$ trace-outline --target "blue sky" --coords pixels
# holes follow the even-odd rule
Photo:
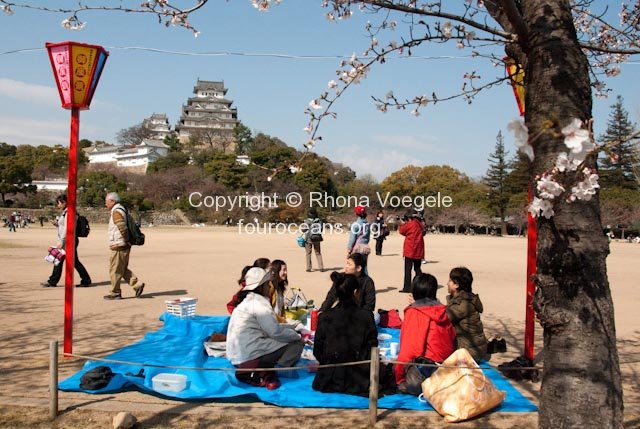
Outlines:
[[[81,114],[81,138],[114,142],[117,131],[140,122],[154,112],[167,113],[173,126],[178,119],[182,105],[190,95],[197,78],[204,80],[224,80],[241,120],[253,130],[279,137],[290,145],[300,148],[308,136],[303,131],[307,121],[304,111],[309,101],[325,90],[328,81],[334,79],[339,59],[301,60],[248,56],[180,56],[118,48],[135,46],[172,51],[203,52],[279,53],[305,55],[349,55],[363,52],[369,44],[363,26],[369,17],[356,12],[350,21],[330,24],[317,2],[287,0],[267,13],[258,13],[247,0],[236,0],[231,2],[212,2],[192,17],[191,22],[202,32],[198,38],[182,28],[161,26],[153,16],[98,12],[80,15],[88,24],[82,32],[71,32],[61,28],[62,15],[19,9],[11,16],[0,13],[0,53],[18,49],[43,48],[45,43],[71,40],[102,45],[111,52],[90,110]],[[397,59],[375,67],[363,83],[350,89],[335,106],[339,119],[325,121],[320,132],[324,140],[317,145],[316,152],[350,166],[360,175],[370,173],[378,180],[406,165],[448,164],[475,178],[485,173],[498,131],[502,130],[511,155],[515,151],[512,138],[506,131],[506,124],[518,114],[511,89],[505,84],[480,94],[472,104],[457,100],[430,106],[417,118],[405,111],[377,112],[370,95],[382,97],[391,89],[400,98],[436,92],[440,98],[457,92],[463,84],[462,74],[475,70],[485,81],[504,72],[485,61],[469,58],[470,51],[451,46],[426,46],[415,51],[415,55],[435,57],[445,55],[458,57],[453,59]],[[0,140],[12,144],[68,144],[69,112],[61,108],[45,49],[0,56]],[[619,77],[607,81],[614,95],[622,94],[632,122],[640,123],[640,95],[631,85],[639,78],[640,65],[626,64]],[[614,96],[604,100],[593,99],[596,135],[603,132]],[[394,38],[398,39],[404,34],[397,30]]]

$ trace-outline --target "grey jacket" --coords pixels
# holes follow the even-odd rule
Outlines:
[[[227,333],[227,357],[232,364],[237,365],[266,355],[275,351],[289,343],[301,340],[301,336],[289,325],[278,323],[275,313],[268,299],[256,293],[249,293],[243,301],[236,307],[231,316]]]

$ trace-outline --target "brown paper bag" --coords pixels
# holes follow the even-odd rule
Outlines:
[[[501,404],[507,394],[497,389],[490,380],[480,369],[468,369],[463,367],[474,368],[480,368],[466,349],[458,349],[441,364],[445,367],[439,368],[428,378],[422,384],[423,396],[439,414],[443,416],[446,422],[457,422],[469,419],[481,414]],[[446,368],[446,366],[457,366],[462,368]]]

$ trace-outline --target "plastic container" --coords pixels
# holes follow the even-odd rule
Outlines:
[[[166,308],[166,312],[183,318],[195,316],[196,310],[197,298],[185,298],[187,297],[170,300],[165,300]]]
[[[187,379],[186,375],[179,374],[163,373],[159,373],[152,378],[152,387],[154,391],[163,391],[180,392],[186,388]]]

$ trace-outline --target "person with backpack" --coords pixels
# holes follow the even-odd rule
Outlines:
[[[107,300],[117,300],[122,298],[120,284],[123,279],[131,286],[135,292],[135,297],[138,298],[142,295],[145,285],[145,283],[139,281],[138,277],[129,269],[129,263],[131,248],[133,235],[131,234],[128,226],[131,222],[130,214],[120,203],[120,198],[118,194],[114,192],[109,192],[105,198],[105,205],[110,211],[110,216],[108,228],[108,235],[110,251],[110,266],[109,270],[111,285],[110,293],[103,298]]]
[[[58,238],[57,249],[65,249],[66,234],[67,196],[63,194],[56,197],[56,205],[62,212],[53,223],[57,228],[57,234]],[[75,248],[75,252],[74,266],[82,281],[75,287],[87,287],[91,285],[92,281],[90,276],[83,264],[80,262],[78,254],[79,236],[76,227]],[[52,273],[48,280],[40,284],[44,287],[56,287],[62,275],[64,259],[60,264],[54,265]],[[78,220],[78,215],[76,212],[76,223]]]
[[[321,272],[324,272],[323,259],[322,260],[321,248],[323,224],[319,217],[316,209],[313,206],[308,213],[308,218],[304,221],[305,237],[306,269],[307,273],[312,271],[312,263],[311,256],[312,250],[315,250],[316,260],[317,258],[318,267]]]

